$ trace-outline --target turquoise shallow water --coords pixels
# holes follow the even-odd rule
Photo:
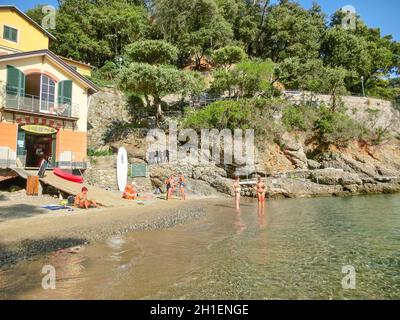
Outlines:
[[[256,202],[244,201],[240,214],[235,211],[233,202],[224,200],[205,203],[209,213],[206,218],[167,230],[137,232],[111,238],[104,242],[82,248],[76,252],[63,251],[32,261],[22,262],[9,269],[0,271],[0,297],[4,299],[11,298],[45,298],[60,299],[64,298],[183,299],[400,299],[400,195],[362,196],[361,197],[304,199],[269,201],[263,211],[258,210]],[[46,264],[55,266],[57,273],[56,290],[42,290],[41,285],[41,267]],[[352,265],[355,270],[355,289],[342,289],[342,267]]]

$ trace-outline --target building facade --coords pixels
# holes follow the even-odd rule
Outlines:
[[[52,166],[84,169],[86,165],[87,139],[87,117],[91,96],[99,89],[84,75],[88,75],[88,65],[70,59],[59,57],[48,49],[49,42],[56,40],[53,36],[27,17],[15,7],[9,6],[0,6],[0,164],[0,168],[11,168],[15,167],[32,168],[38,167],[43,159],[49,160]]]

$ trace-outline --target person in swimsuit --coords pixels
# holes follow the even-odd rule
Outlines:
[[[232,186],[235,196],[236,209],[239,210],[240,208],[241,189],[240,180],[239,176],[236,176]]]
[[[185,188],[185,178],[183,174],[184,173],[180,173],[180,174],[179,178],[178,183],[180,190],[181,195],[183,200],[186,200],[186,196],[184,188]]]
[[[265,202],[265,199],[266,187],[264,183],[261,178],[262,177],[259,177],[257,182],[254,188],[257,194],[258,201],[259,205],[263,206]]]
[[[137,197],[137,193],[136,186],[134,182],[131,183],[133,184],[127,184],[127,185],[123,193],[122,198],[129,200],[135,200]]]
[[[174,184],[174,178],[172,175],[167,179],[165,181],[167,191],[166,196],[166,200],[168,200],[173,198]]]
[[[85,187],[83,187],[81,191],[75,198],[75,204],[74,202],[75,207],[77,207],[83,209],[87,209],[91,207],[99,208],[99,205],[93,200],[88,200],[87,195],[88,189]]]

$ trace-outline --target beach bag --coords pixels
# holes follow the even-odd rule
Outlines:
[[[69,196],[67,199],[67,205],[69,206],[73,206],[75,202],[75,196]]]

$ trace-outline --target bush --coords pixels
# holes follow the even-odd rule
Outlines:
[[[187,109],[184,117],[182,121],[182,126],[186,128],[192,128],[196,130],[205,129],[216,129],[221,130],[226,128],[231,130],[238,129],[255,129],[256,140],[261,141],[272,141],[281,134],[282,130],[280,123],[273,120],[279,112],[281,101],[277,100],[259,99],[245,99],[237,101],[219,101],[212,104],[201,110],[196,110],[192,108]]]
[[[189,127],[197,130],[214,128],[219,130],[227,128],[232,130],[237,128],[244,129],[250,128],[251,122],[250,120],[251,116],[251,110],[248,104],[237,101],[218,101],[209,105],[205,108],[199,111],[191,109],[187,109],[187,113],[182,125],[185,127]]]
[[[315,123],[315,132],[316,136],[321,143],[326,144],[331,144],[339,146],[346,146],[348,142],[354,139],[363,139],[368,136],[369,132],[362,124],[352,119],[346,114],[343,112],[334,112],[327,108],[321,108],[320,113],[320,117]]]
[[[107,156],[113,155],[113,154],[112,150],[108,149],[102,150],[96,150],[89,148],[87,152],[88,156],[94,157]]]
[[[286,129],[290,131],[296,130],[308,132],[312,130],[314,126],[315,121],[318,119],[319,113],[317,108],[310,105],[302,105],[298,106],[290,105],[283,110],[282,115],[282,122]]]

